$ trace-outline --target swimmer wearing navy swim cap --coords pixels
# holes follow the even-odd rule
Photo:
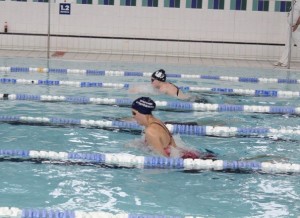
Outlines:
[[[208,101],[206,99],[197,97],[198,96],[191,96],[183,93],[181,89],[174,84],[169,82],[166,82],[166,77],[167,79],[166,73],[164,69],[160,69],[152,73],[151,80],[151,84],[153,88],[164,94],[169,95],[175,97],[179,99],[191,101],[201,103],[208,103]]]
[[[156,106],[156,104],[151,98],[147,97],[141,97],[137,99],[132,103],[132,109],[134,109],[140,113],[143,114],[152,114],[152,110],[154,110]]]
[[[166,75],[165,70],[161,69],[156,71],[152,74],[152,78],[162,82],[165,82],[166,80]]]
[[[145,143],[156,153],[163,156],[168,157],[178,157],[186,159],[187,158],[198,159],[196,158],[209,159],[214,159],[215,155],[212,153],[202,153],[198,151],[185,148],[177,146],[175,141],[172,135],[164,123],[152,115],[152,111],[155,109],[156,105],[152,99],[148,97],[141,97],[132,102],[132,115],[135,120],[141,125],[145,127],[144,134],[145,132]]]

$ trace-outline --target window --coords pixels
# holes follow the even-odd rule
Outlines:
[[[253,0],[253,11],[269,11],[269,1],[267,0]]]
[[[209,0],[208,5],[208,9],[217,9],[224,10],[224,0]]]
[[[92,4],[92,0],[77,0],[77,4]]]
[[[147,7],[158,7],[158,0],[143,0],[142,2],[142,6]]]
[[[275,11],[278,12],[289,12],[291,8],[291,1],[275,1]]]
[[[202,0],[186,0],[186,8],[202,8]]]
[[[231,2],[230,9],[233,10],[244,10],[245,12],[247,4],[247,0],[231,0]]]
[[[180,8],[180,0],[164,0],[164,7],[175,8]]]
[[[23,2],[27,2],[27,0],[11,0],[14,1]]]
[[[48,0],[33,0],[33,2],[39,2],[48,3]]]
[[[120,5],[123,6],[136,6],[136,0],[120,0]]]
[[[98,0],[98,4],[101,5],[114,5],[114,0]]]

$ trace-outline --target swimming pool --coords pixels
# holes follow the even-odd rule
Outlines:
[[[215,217],[298,217],[300,208],[300,185],[298,173],[262,173],[258,171],[189,171],[181,169],[168,169],[154,168],[148,169],[81,165],[62,162],[42,163],[11,158],[7,159],[2,158],[0,163],[1,171],[0,207],[35,208],[43,208],[57,210],[103,211],[113,214],[125,213],[132,214],[182,217],[186,216]],[[136,145],[140,135],[130,131],[124,131],[120,128],[110,129],[83,127],[79,125],[40,125],[39,123],[0,122],[1,150],[27,150],[87,153],[122,153],[145,156],[151,155],[148,150],[139,149]],[[220,160],[253,160],[263,162],[271,161],[300,164],[299,155],[299,134],[285,134],[281,132],[263,135],[228,137],[190,135],[180,134],[180,139],[188,146],[202,150],[207,149],[214,151]],[[107,63],[60,61],[47,61],[39,59],[4,59],[0,60],[0,66],[41,67],[72,69],[117,70],[141,72],[151,72],[162,67],[169,73],[219,75],[233,77],[258,77],[292,79],[300,79],[300,72],[289,72],[252,69],[185,66],[126,63]],[[1,116],[52,117],[68,119],[109,120],[130,116],[131,110],[126,106],[65,102],[42,102],[34,100],[1,100]],[[266,128],[299,130],[299,115],[264,113],[255,113],[239,111],[230,112],[186,110],[162,110],[153,113],[164,121],[195,122],[207,126],[228,126],[240,128]],[[134,99],[141,94],[131,94],[125,89],[46,85],[29,85],[6,83],[0,83],[0,93],[58,96],[78,96],[104,98],[125,98]],[[1,78],[14,78],[30,80],[77,81],[98,81],[110,83],[149,84],[149,78],[145,77],[100,76],[79,74],[57,73],[47,73],[1,72]],[[181,78],[171,77],[171,81],[180,86],[214,87],[262,90],[284,90],[294,92],[299,91],[299,84],[277,83],[251,83],[215,80]],[[299,107],[299,97],[288,98],[247,96],[241,95],[226,95],[215,93],[192,93],[196,95],[203,94],[215,104],[221,104]],[[170,97],[148,94],[158,101],[174,101]]]

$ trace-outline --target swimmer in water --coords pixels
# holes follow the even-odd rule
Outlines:
[[[200,103],[208,103],[208,101],[204,98],[200,98],[196,96],[192,96],[187,94],[184,94],[181,89],[172,83],[168,82],[166,82],[166,75],[165,70],[161,69],[156,71],[152,74],[151,80],[151,84],[153,88],[157,90],[161,93],[174,97],[178,98],[178,99],[190,101]]]
[[[145,143],[156,153],[163,156],[168,157],[179,157],[184,159],[188,158],[197,159],[199,158],[204,159],[215,159],[216,157],[213,152],[203,153],[196,150],[189,149],[177,146],[175,141],[172,135],[164,123],[152,115],[152,111],[155,109],[156,105],[152,99],[148,97],[141,97],[137,99],[132,103],[132,114],[133,118],[137,121],[137,123],[145,127],[144,131],[145,135]]]

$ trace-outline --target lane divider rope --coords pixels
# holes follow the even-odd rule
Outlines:
[[[64,152],[47,151],[25,150],[10,150],[0,149],[0,157],[13,158],[17,157],[27,159],[40,159],[62,161],[78,161],[96,164],[100,164],[115,165],[120,167],[124,167],[148,169],[158,168],[161,169],[172,169],[195,170],[209,170],[213,171],[230,170],[258,171],[265,173],[300,173],[300,164],[292,163],[275,163],[251,161],[236,161],[218,160],[190,159],[172,158],[153,156],[139,156],[123,153],[118,154],[114,153],[109,154],[97,153],[78,153],[74,152],[70,153]]]
[[[129,84],[117,83],[113,83],[93,82],[89,82],[69,81],[49,80],[33,80],[9,78],[0,78],[0,83],[9,84],[14,84],[33,85],[38,85],[57,86],[65,86],[84,87],[88,87],[107,88],[118,88],[122,89],[123,88],[127,89],[129,88]]]
[[[148,215],[132,214],[124,213],[114,214],[106,212],[96,211],[92,212],[88,212],[76,210],[75,211],[67,210],[44,209],[36,208],[28,208],[20,209],[16,207],[0,207],[0,217],[3,217],[8,218],[6,217],[15,218],[156,218],[160,217],[169,218],[195,218],[192,216],[187,216],[181,217],[183,216],[166,216]]]
[[[18,79],[12,78],[0,78],[0,83],[6,84],[31,85],[36,85],[59,86],[69,86],[85,88],[91,88],[93,87],[102,88],[129,89],[130,84],[126,83],[115,83],[93,82],[67,81],[51,80]],[[244,89],[222,88],[198,87],[179,86],[179,88],[185,92],[191,91],[194,92],[210,92],[222,94],[234,94],[266,97],[289,98],[298,97],[300,96],[300,92],[286,91],[278,90],[262,90]]]
[[[250,96],[261,97],[268,97],[287,98],[299,98],[300,96],[300,92],[289,91],[275,90],[264,90],[244,89],[224,88],[220,88],[200,87],[193,87],[181,86],[180,89],[186,92],[190,91],[195,92],[207,92],[223,94],[233,94]]]
[[[242,105],[220,104],[216,104],[196,103],[180,101],[155,101],[157,109],[166,109],[186,111],[204,111],[227,112],[237,112],[260,113],[285,114],[300,114],[300,107],[282,106],[270,106],[248,105]],[[124,106],[131,106],[133,100],[126,98],[101,98],[69,96],[61,96],[41,95],[19,94],[0,94],[0,100],[26,100],[30,101],[51,102],[64,102],[84,104],[92,103],[93,104],[113,105]]]
[[[54,68],[30,67],[0,67],[0,72],[10,72],[27,73],[31,72],[46,73],[70,74],[94,75],[99,76],[124,76],[128,77],[132,76],[139,77],[151,77],[152,73],[148,72],[143,72],[121,71],[97,70],[76,69]],[[237,82],[261,83],[279,83],[298,84],[300,83],[300,79],[294,79],[272,78],[267,78],[245,77],[233,77],[225,76],[209,75],[189,74],[185,74],[167,73],[167,77],[174,78],[200,79],[217,80]]]
[[[269,128],[259,127],[255,128],[247,127],[242,127],[214,126],[185,125],[179,124],[166,124],[167,127],[172,134],[190,135],[201,136],[219,136],[223,137],[242,136],[267,136],[271,137],[279,134],[284,135],[300,135],[300,129],[294,129],[290,127],[283,127],[280,129]],[[20,116],[0,115],[0,122],[6,122],[10,123],[17,122],[26,124],[53,125],[65,125],[63,126],[72,125],[85,127],[104,128],[114,128],[123,129],[138,130],[142,130],[141,126],[135,122],[118,121],[92,120],[79,119],[65,118],[59,118],[51,117],[53,118],[42,117]]]

